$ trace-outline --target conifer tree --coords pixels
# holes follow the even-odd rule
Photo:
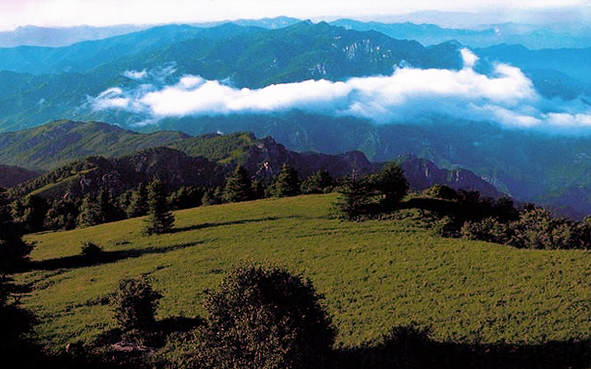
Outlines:
[[[127,214],[129,218],[144,216],[148,213],[148,191],[146,185],[141,182],[138,186],[137,190],[132,193],[131,197],[131,201],[129,206],[127,210]]]
[[[298,173],[294,168],[286,164],[284,164],[274,184],[272,189],[273,195],[281,197],[295,196],[300,193],[300,182],[299,178]]]
[[[11,215],[8,201],[3,189],[0,189],[0,278],[3,278],[4,275],[12,271],[23,261],[24,261],[32,249],[32,247],[22,240],[22,234],[19,227],[14,223]]]
[[[170,210],[169,204],[167,200],[167,194],[163,184],[158,180],[153,180],[148,187],[148,193],[149,215],[146,221],[145,233],[149,235],[154,234],[161,234],[170,231],[174,223],[174,216]]]
[[[326,169],[322,169],[311,175],[302,183],[302,192],[305,194],[319,194],[331,189],[334,186],[335,182]]]
[[[95,196],[87,195],[83,200],[80,208],[80,212],[77,219],[77,227],[90,227],[101,223],[101,210],[98,202]]]
[[[227,202],[236,202],[247,201],[252,199],[252,186],[248,171],[241,165],[237,165],[235,169],[232,174],[227,177],[226,181],[226,185],[224,189],[223,199]]]

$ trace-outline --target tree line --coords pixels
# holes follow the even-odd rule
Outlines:
[[[152,186],[159,180],[155,179],[152,183],[140,183],[135,189],[129,190],[115,196],[110,188],[102,187],[80,199],[69,195],[62,198],[47,198],[33,194],[23,198],[17,197],[10,202],[10,214],[16,225],[20,226],[24,233],[32,233],[47,230],[68,230],[85,227],[148,215],[150,206],[150,196],[154,196]],[[177,210],[207,205],[254,200],[273,196],[282,197],[303,194],[330,192],[338,184],[326,170],[320,170],[302,181],[298,172],[292,166],[284,165],[278,175],[269,183],[257,178],[254,179],[242,165],[237,165],[233,171],[227,176],[224,184],[214,188],[207,188],[191,186],[184,186],[174,189],[161,182],[159,190],[161,201],[160,208],[166,202],[169,210]]]

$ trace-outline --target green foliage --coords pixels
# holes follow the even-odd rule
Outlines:
[[[160,234],[168,232],[171,230],[175,220],[167,200],[167,195],[163,183],[158,180],[153,180],[148,187],[148,191],[149,213],[144,230],[145,233],[149,235],[154,234]]]
[[[431,327],[418,327],[415,323],[410,325],[393,327],[388,333],[382,336],[381,353],[381,360],[384,367],[412,369],[418,369],[429,368],[433,358],[430,351],[433,350],[430,338],[432,331]]]
[[[83,200],[80,208],[80,212],[77,219],[77,223],[79,227],[88,227],[104,223],[112,222],[123,218],[122,212],[117,206],[115,201],[111,195],[109,190],[103,187],[96,196],[88,195]]]
[[[373,175],[360,179],[351,179],[344,183],[340,191],[343,195],[344,199],[337,205],[338,217],[342,219],[353,220],[359,220],[368,217],[374,217],[380,214],[392,212],[398,208],[403,197],[407,194],[409,186],[407,180],[404,178],[402,169],[396,163],[390,163],[381,171]]]
[[[572,222],[559,218],[554,218],[546,209],[535,207],[530,207],[521,212],[519,219],[511,224],[512,235],[508,243],[516,247],[535,249],[565,249],[578,247],[574,241],[573,226]]]
[[[303,194],[317,194],[330,192],[335,185],[335,181],[334,180],[326,169],[322,169],[311,175],[303,182],[301,186],[301,190]]]
[[[16,132],[1,133],[2,141],[0,145],[0,160],[4,163],[46,171],[51,170],[91,155],[100,155],[110,157],[126,155],[145,148],[160,146],[185,138],[187,136],[179,132],[157,132],[150,134],[138,134],[107,123],[87,122],[77,122],[63,120],[51,122],[38,127]],[[43,122],[47,122],[55,117],[47,117]]]
[[[234,269],[222,283],[219,291],[208,294],[205,307],[210,317],[207,333],[202,336],[202,349],[194,359],[199,367],[220,368],[259,368],[263,369],[280,368],[322,368],[328,364],[328,357],[335,338],[335,332],[328,314],[319,302],[322,296],[318,295],[311,282],[297,275],[293,275],[281,268],[267,268],[251,265]]]
[[[50,205],[43,223],[44,229],[55,230],[68,230],[76,228],[77,218],[79,215],[81,202],[70,198],[66,198],[64,199],[58,199],[50,201]]]
[[[88,241],[82,244],[81,248],[81,252],[80,252],[83,257],[88,259],[90,260],[94,260],[100,257],[103,253],[103,249],[98,245],[92,242]]]
[[[138,332],[141,334],[153,330],[155,323],[155,312],[158,305],[158,301],[162,296],[159,292],[155,291],[147,281],[138,279],[123,279],[119,281],[118,287],[112,298],[112,304],[115,311],[115,317],[119,326],[124,333],[131,333]]]
[[[508,243],[510,237],[508,224],[499,222],[496,218],[490,217],[478,222],[473,222],[467,221],[462,227],[460,231],[461,237],[470,240],[479,240],[503,244]]]
[[[227,202],[238,202],[251,200],[253,198],[252,185],[248,171],[243,166],[238,164],[232,174],[226,178],[226,184],[224,190],[223,199]]]
[[[9,205],[4,190],[0,188],[0,277],[15,270],[22,263],[27,260],[27,257],[32,250],[32,246],[22,240],[22,233],[20,227],[14,223],[11,214]]]
[[[23,204],[18,200],[13,203],[12,212],[13,218],[22,225],[23,229],[26,233],[31,233],[40,231],[44,229],[44,221],[48,208],[47,202],[44,198],[34,195],[29,195]]]
[[[368,195],[370,191],[370,187],[366,180],[349,179],[339,188],[343,198],[335,205],[337,214],[336,214],[339,219],[354,221],[360,220],[369,214],[371,214],[372,200]]]
[[[171,193],[168,200],[172,209],[176,210],[192,208],[196,207],[201,206],[204,194],[204,190],[196,187],[190,186],[184,186]]]
[[[284,164],[281,169],[270,190],[272,195],[279,197],[284,197],[295,196],[299,194],[300,190],[300,182],[298,172],[292,167],[286,164]]]
[[[380,204],[384,212],[390,212],[396,209],[401,201],[408,192],[409,188],[408,182],[404,176],[403,171],[397,164],[392,162],[379,172],[369,177],[369,181],[373,189],[382,197],[380,200]]]
[[[421,195],[430,198],[442,199],[449,200],[455,200],[459,199],[458,193],[453,189],[447,186],[443,185],[436,184],[422,191]]]
[[[212,161],[227,163],[233,161],[243,164],[241,160],[245,158],[249,148],[257,143],[256,137],[250,132],[238,132],[225,135],[213,134],[202,135],[175,142],[169,146],[195,157],[204,157]]]
[[[129,219],[131,218],[143,216],[147,214],[149,209],[148,200],[148,192],[147,187],[144,183],[140,183],[135,191],[132,192],[129,205],[126,212]]]
[[[223,199],[223,188],[221,187],[217,187],[214,189],[210,189],[206,190],[203,196],[202,200],[202,204],[205,205],[213,205],[222,204],[224,200]]]

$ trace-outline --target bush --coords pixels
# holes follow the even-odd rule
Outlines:
[[[81,250],[81,254],[84,258],[91,259],[95,259],[99,258],[102,254],[103,253],[103,249],[99,246],[92,242],[84,242],[82,245]]]
[[[500,223],[496,218],[487,218],[479,222],[466,222],[460,231],[461,237],[470,240],[480,240],[488,242],[492,242],[502,244],[506,244],[509,239],[509,227],[505,224]]]
[[[435,184],[422,192],[422,195],[429,198],[432,198],[448,200],[458,200],[459,196],[457,192],[453,189],[448,186],[444,185]]]
[[[403,174],[403,170],[395,163],[389,163],[386,167],[379,172],[369,177],[369,180],[373,187],[382,197],[380,203],[384,212],[389,212],[395,210],[403,199],[407,194],[409,189],[409,184]]]
[[[319,302],[322,296],[318,295],[309,280],[304,280],[299,276],[292,275],[283,269],[275,268],[266,269],[258,266],[237,267],[222,283],[219,291],[209,294],[205,306],[209,314],[209,329],[200,331],[196,338],[200,341],[193,365],[200,367],[225,368],[318,368],[326,366],[329,354],[335,338],[335,332],[329,316]]]
[[[393,327],[387,334],[383,336],[382,355],[383,364],[385,367],[400,368],[417,369],[429,367],[430,361],[433,356],[433,343],[430,338],[432,331],[430,327],[422,328],[413,323],[410,325]]]
[[[122,279],[119,283],[118,288],[114,294],[112,301],[114,306],[116,319],[121,329],[125,333],[139,333],[140,334],[151,331],[155,325],[155,311],[158,304],[158,300],[163,296],[158,292],[153,290],[150,284],[146,280],[132,279]]]

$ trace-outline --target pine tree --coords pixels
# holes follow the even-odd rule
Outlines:
[[[224,189],[223,199],[227,202],[236,202],[247,201],[252,199],[252,185],[250,179],[249,174],[245,168],[241,165],[237,165],[235,169],[231,175],[227,177],[226,181],[226,185]]]
[[[300,182],[299,178],[298,173],[294,168],[286,164],[284,164],[274,184],[272,189],[273,195],[281,197],[295,196],[300,193]]]
[[[122,211],[116,206],[115,201],[110,192],[107,188],[102,187],[99,192],[97,199],[99,205],[100,213],[100,223],[106,223],[116,221],[122,219],[123,217]]]
[[[318,194],[323,193],[328,190],[331,190],[335,183],[334,179],[330,175],[326,169],[322,169],[311,175],[302,183],[302,192],[305,194]]]
[[[147,188],[145,184],[141,183],[138,186],[137,190],[132,193],[131,197],[131,201],[129,206],[127,210],[127,214],[129,218],[144,216],[148,213],[148,192]]]
[[[153,180],[148,187],[148,193],[149,215],[146,221],[145,233],[149,235],[154,234],[161,234],[170,231],[174,223],[174,216],[170,210],[169,204],[167,200],[167,195],[163,183],[157,180]]]
[[[95,196],[87,195],[84,199],[80,207],[80,212],[77,219],[77,227],[90,227],[101,223],[101,209],[97,200]]]
[[[32,249],[32,247],[22,240],[22,234],[19,227],[14,222],[11,215],[8,201],[3,189],[0,189],[0,277],[14,270],[18,265],[20,263],[24,261]]]

